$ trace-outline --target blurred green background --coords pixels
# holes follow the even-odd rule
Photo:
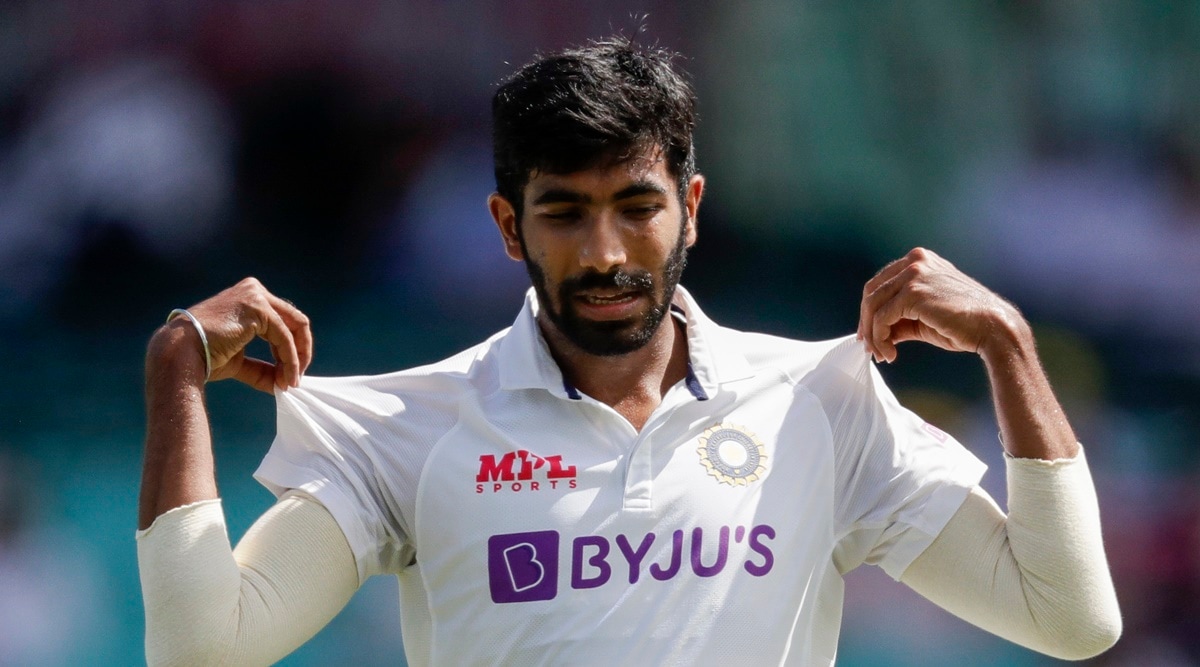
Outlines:
[[[439,359],[512,322],[526,284],[522,269],[505,259],[483,203],[492,189],[488,110],[495,81],[535,54],[620,30],[680,51],[700,96],[699,165],[709,179],[696,249],[683,280],[713,317],[726,325],[816,340],[852,332],[861,285],[885,262],[920,244],[936,250],[1018,304],[1036,325],[1046,366],[1087,451],[1101,496],[1106,542],[1125,617],[1125,636],[1097,665],[1200,665],[1200,3],[1182,1],[662,2],[224,0],[220,2],[17,0],[0,5],[0,665],[124,665],[142,662],[142,613],[133,540],[142,438],[141,367],[145,341],[171,308],[187,306],[249,274],[298,304],[315,322],[315,374],[375,373]],[[1042,665],[1054,662],[1000,641],[934,608],[871,567],[850,575],[839,665]],[[907,404],[969,445],[992,467],[984,486],[1003,499],[1003,466],[981,366],[973,359],[905,345],[897,364],[881,369]],[[249,477],[273,437],[273,400],[241,386],[220,382],[209,389],[221,489],[235,540],[273,499]],[[376,578],[326,630],[282,664],[403,664],[394,580]]]

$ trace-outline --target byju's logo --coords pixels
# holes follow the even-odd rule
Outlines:
[[[557,594],[559,551],[559,534],[555,530],[497,535],[488,539],[488,565],[490,590],[493,603],[523,602],[553,599]]]
[[[743,569],[751,576],[764,577],[773,570],[776,559],[770,543],[776,539],[776,530],[770,525],[761,524],[753,526],[721,526],[715,533],[696,526],[691,531],[675,530],[668,535],[651,533],[632,539],[627,534],[618,534],[612,539],[599,535],[576,536],[569,544],[569,587],[573,590],[586,590],[625,580],[632,586],[648,579],[665,582],[689,573],[701,578],[715,577],[730,568]],[[556,530],[494,535],[488,539],[488,570],[491,596],[494,603],[542,601],[557,597],[560,537]],[[652,548],[657,543],[663,545],[657,552]]]

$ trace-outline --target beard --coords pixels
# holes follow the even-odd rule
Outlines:
[[[626,271],[619,268],[606,273],[591,271],[564,279],[555,290],[558,308],[550,297],[550,287],[544,271],[525,251],[525,266],[543,310],[553,325],[573,344],[588,354],[599,356],[615,356],[629,353],[642,348],[650,341],[666,316],[686,263],[686,226],[682,225],[677,243],[657,277],[649,271]],[[582,318],[574,306],[577,295],[582,291],[597,288],[616,288],[649,296],[652,306],[640,316],[623,320],[595,321]]]

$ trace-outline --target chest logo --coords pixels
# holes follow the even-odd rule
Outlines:
[[[508,492],[536,492],[544,490],[577,489],[577,467],[564,463],[562,455],[539,456],[527,450],[508,451],[500,456],[486,454],[479,457],[479,470],[475,477],[477,494]]]
[[[764,445],[753,433],[743,427],[727,423],[720,423],[706,430],[699,440],[698,451],[700,462],[711,476],[721,483],[733,486],[743,486],[760,479],[766,472],[766,455]]]

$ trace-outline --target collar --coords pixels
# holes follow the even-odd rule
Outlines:
[[[671,308],[673,316],[682,318],[686,328],[689,356],[688,388],[697,398],[710,397],[719,392],[720,385],[754,376],[754,371],[725,331],[705,315],[685,288],[677,286]],[[580,398],[579,392],[567,382],[552,356],[536,320],[540,308],[533,288],[527,291],[524,304],[513,325],[503,339],[499,363],[499,385],[505,389],[542,388],[556,395],[574,399]]]

